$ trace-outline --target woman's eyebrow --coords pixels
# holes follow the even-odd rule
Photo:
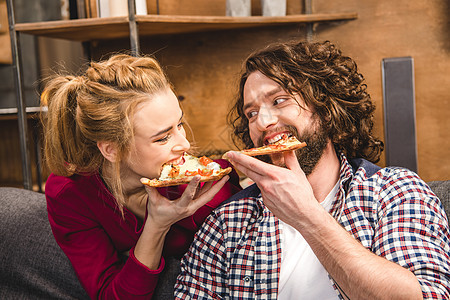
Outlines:
[[[173,129],[173,126],[171,126],[169,127],[159,131],[150,137],[153,138],[168,132]],[[182,114],[179,120],[179,122],[181,121],[184,116],[184,112],[182,112]]]
[[[153,138],[168,132],[173,129],[173,126],[171,126],[167,128],[160,131],[159,131],[150,137]]]

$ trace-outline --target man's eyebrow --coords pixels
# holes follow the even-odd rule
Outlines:
[[[151,136],[151,138],[153,138],[168,132],[173,129],[173,126],[170,126],[170,127],[163,129]],[[182,114],[179,120],[180,123],[181,121],[184,116],[184,112],[182,112]]]
[[[279,92],[285,90],[280,86],[278,86],[278,87],[271,90],[266,93],[262,94],[262,96],[258,97],[264,99],[269,97]],[[243,107],[243,111],[245,111],[247,108],[252,106],[253,105],[251,101],[250,103],[245,104]]]

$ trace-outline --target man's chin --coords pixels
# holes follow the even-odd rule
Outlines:
[[[282,153],[277,153],[270,155],[270,160],[272,164],[281,167],[286,167],[285,160],[284,162],[284,157]]]

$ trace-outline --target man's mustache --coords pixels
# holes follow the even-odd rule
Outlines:
[[[264,146],[264,141],[267,135],[271,135],[271,134],[279,132],[283,132],[287,131],[293,135],[294,135],[298,140],[299,136],[298,132],[295,126],[290,125],[286,125],[286,126],[279,127],[275,129],[273,129],[263,132],[259,139],[258,138],[257,145],[255,145],[255,147],[259,147]]]

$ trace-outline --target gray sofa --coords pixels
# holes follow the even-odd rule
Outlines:
[[[48,221],[47,216],[45,197],[43,194],[22,189],[12,188],[0,188],[0,298],[2,299],[89,299],[78,281],[68,260],[54,240]],[[159,281],[158,288],[154,299],[173,299],[173,287],[179,268],[179,260],[170,257],[167,261],[167,266]],[[448,216],[450,215],[449,181],[436,181],[428,183],[441,200]]]
[[[0,191],[0,300],[41,299],[45,300],[56,299],[90,299],[77,279],[69,261],[57,244],[54,238],[47,217],[46,202],[44,194],[23,189],[2,187]],[[153,299],[173,299],[173,288],[179,269],[179,260],[174,258],[166,258],[166,267],[159,280],[158,286]]]

